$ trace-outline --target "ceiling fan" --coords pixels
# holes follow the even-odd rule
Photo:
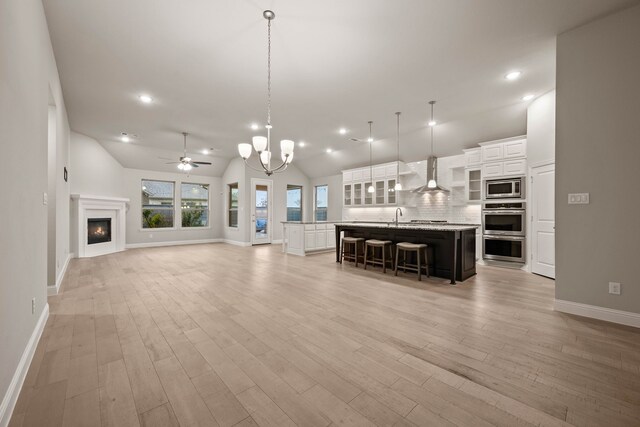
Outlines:
[[[180,157],[178,162],[169,162],[165,164],[177,164],[178,169],[186,171],[199,167],[199,165],[211,165],[211,162],[206,162],[194,161],[189,157],[187,155],[186,148],[188,132],[183,132],[184,140],[184,145],[183,156]]]

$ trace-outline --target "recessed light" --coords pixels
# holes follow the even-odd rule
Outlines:
[[[126,143],[130,142],[133,135],[129,135],[129,134],[125,132],[121,132],[120,139],[122,142]]]
[[[303,141],[299,141],[298,145],[299,147],[303,147],[305,146],[305,142]]]
[[[339,131],[339,132],[341,135],[345,135],[347,132],[348,131],[344,128],[340,128]]]
[[[251,129],[254,130],[258,130],[259,127],[258,124],[254,123],[251,124]]]
[[[369,137],[367,140],[367,142],[371,143],[375,140],[373,138]]]
[[[527,94],[522,97],[523,102],[524,101],[528,101],[534,98],[536,96],[533,94]]]
[[[327,148],[326,151],[328,153],[332,153],[333,150],[331,148]]]
[[[153,101],[153,98],[150,96],[146,94],[141,94],[140,96],[139,94],[139,99],[142,103],[149,104]]]
[[[428,122],[428,126],[433,127],[437,125],[437,122],[433,120],[432,120]]]
[[[520,71],[512,71],[505,75],[505,77],[506,79],[512,81],[517,79],[521,76],[522,72]]]
[[[203,155],[207,155],[209,154],[209,150],[207,149],[203,149],[202,152]]]

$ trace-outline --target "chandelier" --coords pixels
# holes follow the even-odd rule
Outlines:
[[[284,171],[293,159],[294,143],[292,140],[280,140],[281,157],[282,163],[278,166],[272,167],[271,134],[272,125],[271,124],[271,22],[275,17],[275,13],[270,10],[264,10],[263,17],[268,21],[268,35],[267,88],[267,123],[265,127],[267,131],[267,136],[253,136],[252,141],[253,145],[246,143],[238,144],[238,151],[247,166],[252,169],[258,171],[263,171],[268,177],[274,173]],[[258,155],[258,159],[262,169],[255,168],[249,164],[248,160],[252,153],[252,149],[256,151]]]

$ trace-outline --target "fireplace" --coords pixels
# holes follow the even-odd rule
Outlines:
[[[111,242],[111,218],[88,218],[87,231],[87,244],[89,245],[101,243]]]

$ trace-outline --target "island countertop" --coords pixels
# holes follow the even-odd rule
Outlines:
[[[399,222],[397,226],[394,222],[372,222],[350,221],[335,222],[334,225],[349,226],[354,226],[376,228],[412,230],[439,231],[461,231],[474,230],[482,226],[479,224],[443,223],[417,223]]]

